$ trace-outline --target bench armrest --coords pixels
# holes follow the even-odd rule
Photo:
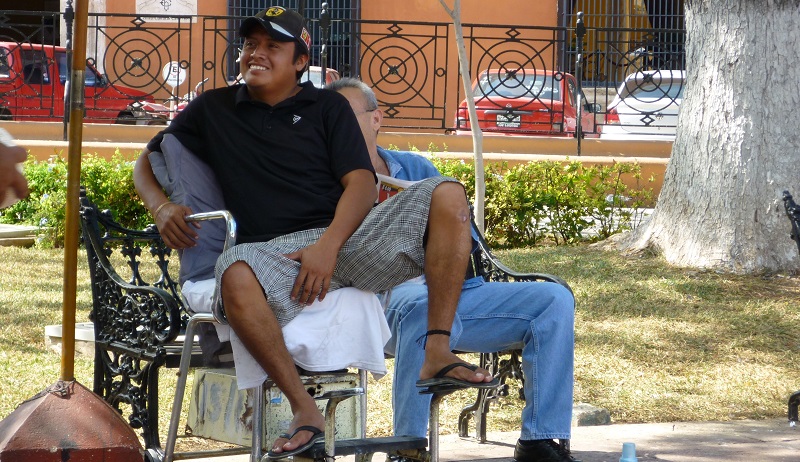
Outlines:
[[[557,283],[567,288],[572,292],[571,288],[565,280],[557,276],[544,273],[524,273],[516,271],[506,266],[494,255],[481,234],[476,228],[478,248],[473,251],[471,264],[473,265],[475,274],[481,276],[488,281],[511,282],[533,282],[540,281]]]
[[[207,212],[197,213],[186,216],[185,219],[188,222],[198,222],[219,219],[224,219],[226,224],[225,229],[225,238],[223,246],[223,252],[235,245],[237,236],[237,227],[235,219],[229,211],[225,210],[218,210]],[[227,322],[222,305],[220,302],[220,296],[218,288],[215,288],[212,303],[212,313],[216,322],[223,324],[227,324]]]
[[[92,319],[94,323],[96,341],[139,357],[153,357],[163,351],[164,345],[173,341],[182,330],[182,307],[176,295],[176,285],[167,272],[170,252],[162,242],[156,230],[130,230],[117,224],[108,212],[99,212],[86,198],[81,197],[81,231],[89,262],[93,300]],[[160,272],[153,284],[146,283],[141,271],[141,254],[143,248],[147,248]],[[125,261],[131,274],[128,280],[121,277],[111,260],[112,255]]]

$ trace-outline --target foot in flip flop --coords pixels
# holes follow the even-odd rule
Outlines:
[[[463,367],[472,371],[476,371],[478,366],[462,362],[455,362],[440,369],[432,378],[426,379],[421,379],[416,382],[416,387],[430,387],[443,386],[463,388],[475,388],[488,389],[497,387],[499,384],[499,379],[495,378],[488,382],[473,382],[461,379],[446,376],[447,373],[458,367]]]
[[[310,449],[315,444],[320,441],[323,441],[325,437],[325,433],[317,427],[309,425],[299,426],[292,434],[285,433],[280,435],[279,438],[290,440],[301,431],[310,432],[312,435],[310,439],[305,443],[292,450],[277,452],[269,451],[267,455],[268,459],[272,460],[276,460],[285,458],[302,453]]]

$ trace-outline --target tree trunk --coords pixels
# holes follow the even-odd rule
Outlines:
[[[797,57],[800,44],[800,0],[686,0],[685,21],[687,32],[686,54],[687,78],[676,138],[660,195],[652,218],[622,240],[622,247],[631,250],[653,248],[675,265],[718,269],[740,273],[797,269],[797,248],[790,238],[790,224],[784,212],[781,198],[783,189],[800,196],[800,142],[797,109],[800,105],[800,62]]]

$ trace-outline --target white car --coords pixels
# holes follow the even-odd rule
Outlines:
[[[322,88],[326,85],[341,78],[339,72],[331,68],[327,68],[326,75],[326,79],[325,83],[322,83],[322,68],[319,66],[309,66],[302,78],[302,81],[310,81],[318,88]]]
[[[629,138],[634,134],[638,138],[674,138],[685,85],[685,72],[677,70],[658,70],[654,71],[640,71],[626,77],[618,89],[617,94],[606,110],[605,123],[601,131],[601,138]]]

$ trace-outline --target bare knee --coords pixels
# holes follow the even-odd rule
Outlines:
[[[468,223],[470,219],[470,212],[464,187],[460,183],[454,182],[445,182],[438,185],[433,192],[431,202],[431,209],[432,219],[434,214],[442,214],[461,223]]]
[[[234,313],[246,298],[261,294],[263,297],[263,290],[251,267],[246,263],[242,261],[237,261],[229,266],[224,272],[221,278],[220,289],[222,298],[226,313],[229,316]]]

